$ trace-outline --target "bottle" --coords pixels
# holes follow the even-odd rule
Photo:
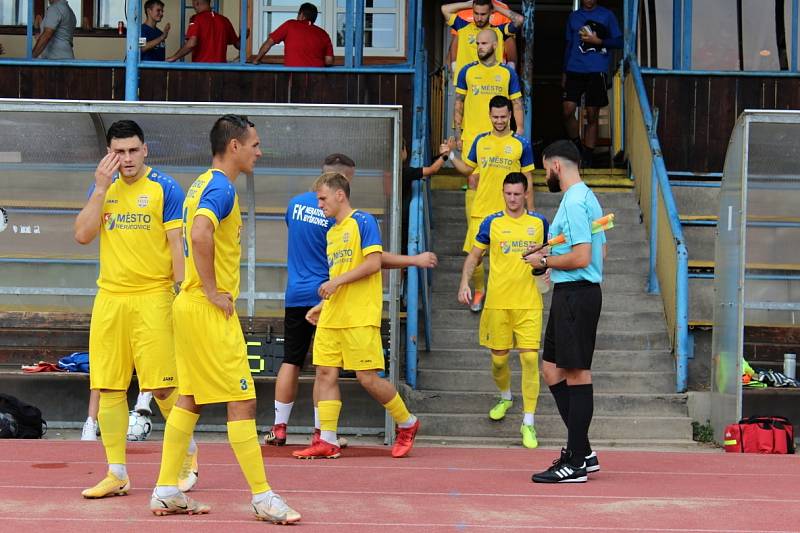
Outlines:
[[[783,373],[786,377],[792,379],[796,379],[796,354],[792,353],[784,353]]]

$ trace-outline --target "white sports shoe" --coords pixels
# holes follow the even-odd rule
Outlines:
[[[153,395],[151,392],[140,392],[137,398],[137,401],[135,405],[134,410],[140,414],[146,416],[152,416],[152,410],[150,405]]]
[[[175,514],[207,514],[210,510],[210,506],[198,502],[187,496],[183,493],[179,492],[163,498],[158,496],[154,489],[150,502],[150,509],[155,515],[160,516]]]
[[[256,519],[264,521],[269,521],[278,524],[289,524],[299,522],[302,516],[296,511],[287,505],[285,501],[278,495],[274,493],[269,497],[253,503],[253,507]]]
[[[98,424],[95,420],[91,418],[87,418],[82,428],[81,441],[97,441],[97,432]]]
[[[193,453],[189,453],[185,456],[178,479],[178,487],[181,492],[187,492],[191,490],[197,482],[199,469],[197,459],[198,453],[197,450]]]

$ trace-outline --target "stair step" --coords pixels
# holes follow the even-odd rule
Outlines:
[[[592,365],[595,371],[631,371],[674,372],[675,363],[672,353],[668,350],[636,351],[614,350],[595,350]],[[418,353],[418,367],[420,371],[435,370],[446,370],[456,368],[464,370],[470,369],[488,371],[490,364],[490,357],[488,349],[476,345],[468,349],[442,349]],[[520,370],[519,358],[514,351],[510,357],[509,361],[512,371]]]
[[[465,213],[463,203],[459,206],[450,206],[438,204],[435,197],[432,202],[432,215],[434,224],[445,223],[448,221],[465,221]],[[628,207],[609,207],[601,203],[604,213],[613,212],[616,218],[621,222],[638,222],[641,216],[641,212],[638,207],[634,204]],[[556,207],[540,207],[537,203],[536,211],[547,217],[551,221],[557,209]]]
[[[637,221],[636,222],[615,224],[615,228],[607,232],[606,236],[609,243],[636,242],[647,242],[647,234],[644,226]],[[467,229],[465,219],[459,220],[447,220],[435,225],[434,234],[437,238],[463,238]],[[552,216],[547,218],[552,221]]]
[[[646,263],[646,261],[649,257],[649,246],[645,239],[641,241],[621,242],[610,242],[608,248],[608,258],[611,259],[638,261]],[[434,234],[431,248],[439,257],[448,256],[464,256],[463,248],[464,240],[464,234],[450,237]]]
[[[674,416],[660,416],[630,415],[626,414],[622,416],[594,416],[589,431],[589,439],[620,439],[641,437],[643,435],[656,439],[691,439],[692,433],[691,421],[688,417]],[[458,436],[519,437],[519,430],[522,419],[522,413],[508,415],[501,423],[490,420],[486,414],[444,414],[417,412],[416,415],[420,420],[423,433]],[[566,429],[559,415],[537,415],[535,421],[537,436],[547,439],[566,439]]]
[[[604,416],[619,415],[622,411],[627,415],[673,416],[685,416],[687,407],[687,394],[670,394],[596,393],[594,397],[594,416]],[[418,390],[405,395],[406,403],[411,412],[473,414],[485,416],[497,401],[497,392],[475,392]],[[537,409],[537,418],[541,415],[558,415],[552,395],[546,387],[541,389]],[[514,405],[509,412],[509,416],[522,410],[523,405],[521,395],[515,392]]]
[[[674,372],[660,372],[648,371],[642,372],[620,371],[613,372],[599,371],[593,371],[593,386],[596,392],[622,392],[635,393],[670,392],[674,391],[676,382]],[[448,391],[467,391],[496,393],[496,387],[488,370],[465,370],[452,368],[441,370],[421,370],[418,374],[418,386],[419,390]],[[512,390],[520,390],[521,373],[517,372],[512,372]],[[546,390],[546,386],[542,380],[541,384]]]
[[[670,348],[670,342],[665,331],[620,331],[616,332],[598,331],[596,341],[595,348],[599,350],[637,350],[641,349],[648,350],[661,350]],[[453,329],[432,329],[432,336],[433,348],[474,348],[477,343],[477,331],[473,329]]]
[[[645,292],[647,284],[647,276],[643,274],[604,274],[601,286],[604,292],[614,292],[622,290]],[[432,278],[432,289],[434,293],[438,293],[442,292],[456,295],[460,284],[461,276],[457,274],[444,271],[434,270]]]
[[[620,192],[604,193],[594,191],[598,201],[605,210],[611,208],[638,208],[636,197],[633,192],[618,193]],[[432,203],[436,206],[464,206],[464,198],[465,192],[461,190],[450,191],[446,190],[434,190],[432,193]],[[537,209],[549,207],[557,208],[563,198],[563,194],[559,193],[556,194],[542,191],[534,191],[534,203]]]
[[[627,259],[605,258],[603,266],[604,275],[619,274],[637,274],[647,276],[649,263],[646,261],[632,261]],[[446,275],[454,275],[460,278],[466,254],[462,254],[458,255],[446,255],[438,256],[439,263],[434,273],[449,273]]]
[[[601,314],[613,311],[648,312],[663,311],[663,303],[660,296],[634,291],[604,291],[603,296],[603,305]],[[432,293],[432,308],[436,310],[464,310],[464,305],[458,302],[455,291],[448,293],[438,292]],[[547,313],[552,295],[552,290],[544,295],[543,302]]]
[[[601,313],[598,327],[598,331],[651,330],[655,331],[666,327],[664,314],[660,311],[633,312],[607,311]],[[480,320],[480,313],[474,313],[465,306],[460,309],[433,309],[432,314],[432,329],[446,329],[455,325],[461,328],[473,328],[477,331]],[[455,299],[455,290],[453,295]]]

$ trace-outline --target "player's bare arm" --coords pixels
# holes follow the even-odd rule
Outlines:
[[[205,295],[211,303],[224,312],[226,318],[230,318],[234,311],[232,294],[225,292],[219,292],[217,286],[214,265],[215,250],[213,237],[215,228],[211,220],[203,215],[198,215],[194,219],[191,231],[192,255],[202,286]]]
[[[74,227],[74,239],[81,244],[90,244],[99,233],[102,222],[102,217],[106,194],[113,181],[114,174],[118,171],[120,164],[120,155],[114,152],[109,152],[99,163],[95,172],[95,187],[88,201],[77,217]]]
[[[457,157],[454,155],[451,159],[452,163],[459,173],[465,176],[469,176],[475,171],[474,167],[469,164],[462,159]],[[463,157],[463,150],[461,154]],[[469,148],[466,149],[469,150]]]
[[[182,229],[177,228],[166,231],[166,233],[172,259],[173,273],[173,280],[178,284],[182,284],[184,277],[184,261],[183,246]]]
[[[167,58],[166,57],[166,62],[174,62],[182,58],[190,53],[197,45],[198,41],[197,37],[194,36],[189,38],[181,49],[173,55]]]
[[[463,150],[461,135],[462,133],[463,114],[464,108],[465,96],[459,93],[456,93],[455,98],[454,111],[455,141],[459,150]],[[467,147],[468,150],[471,147]]]
[[[324,302],[320,302],[320,303],[313,307],[306,313],[305,318],[308,322],[314,325],[318,323],[323,305]]]
[[[319,296],[324,299],[330,298],[340,286],[354,282],[380,271],[381,267],[381,252],[373,252],[365,257],[364,262],[353,269],[322,284],[318,291]]]
[[[253,58],[252,63],[255,64],[259,64],[269,51],[275,44],[269,37],[261,46],[257,55]]]
[[[508,9],[497,3],[493,2],[493,7],[495,11],[503,15],[511,20],[517,30],[521,29],[523,25],[525,20],[524,16],[512,10]]]
[[[32,51],[32,57],[36,58],[43,52],[49,42],[52,38],[55,32],[54,28],[44,28],[39,37]]]
[[[484,251],[474,245],[470,252],[466,258],[462,270],[462,275],[458,293],[458,301],[463,304],[470,305],[472,301],[472,294],[469,285],[469,281],[471,278],[475,269],[480,264]]]
[[[473,2],[470,0],[468,1],[444,4],[441,7],[441,11],[446,20],[449,20],[450,16],[457,13],[462,10],[472,8]]]
[[[170,31],[171,27],[170,23],[167,23],[164,27],[161,35],[153,39],[146,42],[144,46],[140,48],[140,52],[144,53],[155,48],[160,44],[166,40]]]
[[[513,113],[517,128],[515,132],[519,135],[525,135],[524,126],[524,108],[523,103],[521,98],[516,98],[510,102],[512,102]]]
[[[385,269],[400,269],[414,266],[420,268],[435,268],[438,264],[438,257],[432,252],[425,252],[415,255],[405,255],[395,254],[388,252],[381,252],[381,267]]]

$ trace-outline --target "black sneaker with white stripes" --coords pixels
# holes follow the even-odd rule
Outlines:
[[[596,452],[592,451],[590,454],[585,457],[585,464],[587,473],[595,473],[600,471],[600,467]]]
[[[562,449],[560,457],[554,461],[552,466],[545,471],[532,476],[533,483],[582,483],[588,480],[585,460],[579,468],[570,464],[571,453],[564,449]]]

